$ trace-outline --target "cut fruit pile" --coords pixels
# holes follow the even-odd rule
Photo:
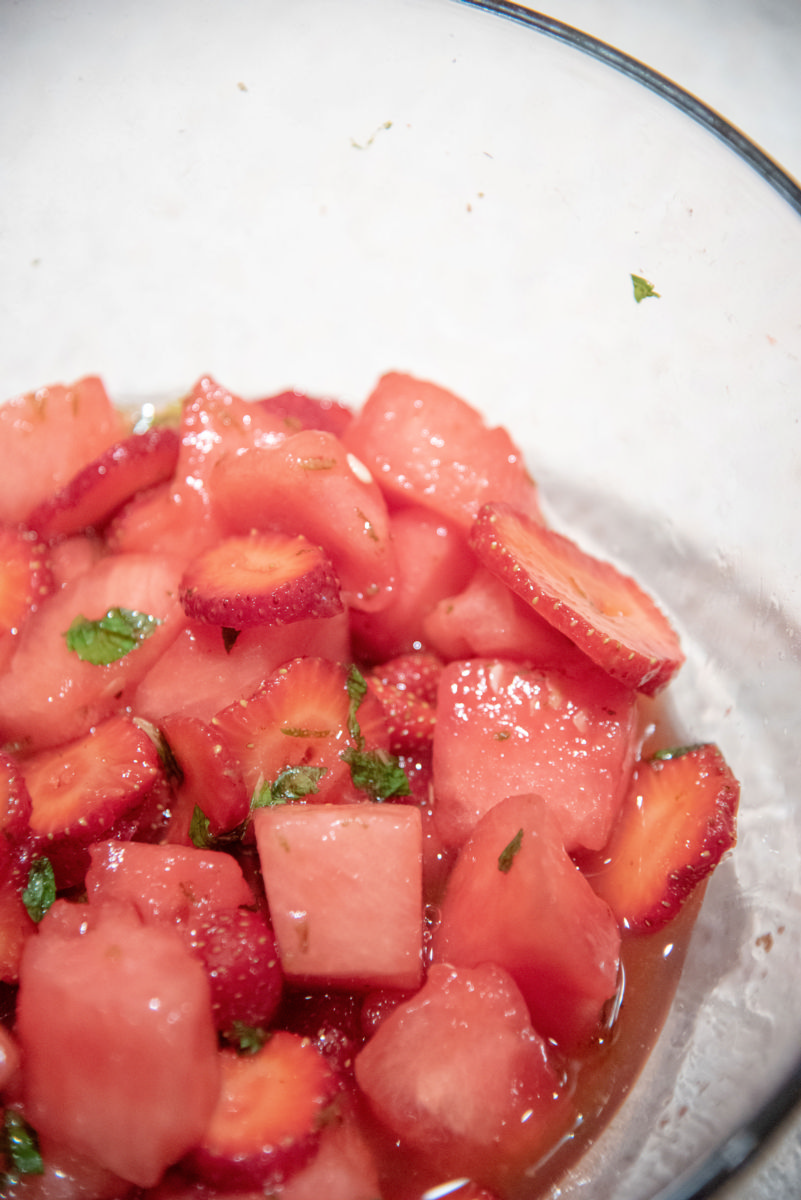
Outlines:
[[[713,868],[734,844],[739,786],[715,745],[648,750],[650,707],[684,660],[668,619],[634,580],[545,525],[535,486],[511,437],[443,388],[397,373],[383,377],[360,411],[293,392],[247,402],[203,377],[172,416],[140,433],[113,407],[99,379],[43,389],[0,406],[0,1193],[30,1200],[256,1200],[419,1200],[427,1193],[474,1200],[531,1195],[531,1170],[586,1125],[595,1093],[588,1084],[648,997],[621,991],[625,955],[672,940]]]

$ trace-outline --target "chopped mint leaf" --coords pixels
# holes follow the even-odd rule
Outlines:
[[[230,654],[233,647],[240,635],[241,631],[228,627],[222,627],[221,632],[223,644],[226,653]]]
[[[28,883],[22,893],[23,902],[30,917],[37,923],[42,920],[45,914],[56,899],[56,888],[53,867],[48,857],[38,857],[31,865],[28,876]]]
[[[305,459],[299,460],[299,464],[303,470],[329,470],[333,468],[337,465],[337,460],[331,457],[317,456],[313,456]]]
[[[510,871],[514,859],[521,848],[523,834],[523,830],[521,827],[513,838],[504,849],[499,856],[498,861],[498,867],[501,872],[506,873]]]
[[[358,709],[367,693],[367,684],[363,675],[355,666],[351,666],[346,683],[346,688],[349,699],[348,728],[349,733],[360,748],[364,744],[357,716]]]
[[[190,825],[190,838],[194,846],[199,849],[206,849],[212,844],[213,840],[210,831],[210,824],[209,820],[199,806],[195,805]]]
[[[2,1135],[2,1148],[14,1171],[22,1175],[44,1174],[43,1160],[40,1153],[37,1134],[19,1112],[9,1108],[4,1113]]]
[[[661,298],[659,293],[655,291],[653,284],[643,277],[631,273],[635,302],[640,303],[647,298]]]
[[[147,614],[119,607],[110,609],[102,618],[90,620],[81,615],[77,616],[64,635],[68,649],[76,653],[81,660],[96,665],[107,665],[124,657],[154,633],[160,623],[159,619]]]
[[[655,752],[651,756],[651,760],[665,760],[681,758],[687,754],[704,748],[701,743],[696,743],[670,748],[665,748]]]
[[[261,783],[254,793],[251,802],[251,809],[281,804],[304,798],[319,791],[319,781],[328,768],[308,765],[301,765],[287,768],[279,774],[272,785],[265,782]]]
[[[366,792],[372,800],[384,800],[392,797],[409,795],[411,791],[408,779],[397,758],[382,752],[372,751],[348,747],[341,754],[341,758],[349,765],[352,781],[356,787]]]
[[[265,1044],[270,1036],[269,1032],[262,1027],[256,1026],[250,1026],[241,1021],[234,1021],[231,1029],[226,1031],[224,1037],[229,1041],[235,1044],[236,1048],[241,1055],[255,1055]]]

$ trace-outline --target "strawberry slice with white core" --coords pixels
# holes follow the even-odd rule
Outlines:
[[[266,624],[285,624],[304,619],[332,617],[343,610],[338,577],[325,551],[304,537],[268,532],[227,538],[195,558],[186,568],[181,585],[181,601],[188,617],[211,624],[237,629]]]
[[[187,1165],[204,1180],[223,1190],[277,1186],[290,1177],[313,1156],[324,1120],[324,1112],[335,1096],[334,1076],[313,1044],[307,1039],[280,1029],[256,1053],[242,1055],[231,1049],[220,1050],[221,1087],[217,1104],[202,1139],[191,1153]]]
[[[593,557],[568,538],[545,527],[509,505],[499,502],[486,504],[479,513],[470,535],[470,542],[479,559],[512,590],[612,676],[628,686],[652,696],[662,690],[685,660],[678,637],[665,616],[636,582],[609,563]]]
[[[79,471],[69,482],[42,501],[28,516],[27,524],[45,537],[71,535],[89,527],[101,527],[126,502],[139,492],[170,479],[175,469],[178,457],[179,439],[175,430],[165,426],[157,426],[141,434],[133,434],[110,447]]]
[[[676,915],[693,890],[712,872],[721,859],[736,844],[736,816],[739,800],[739,785],[716,745],[706,744],[662,752],[638,765],[611,838],[596,862],[585,867],[594,890],[608,903],[623,928],[642,933],[655,932]]]
[[[113,716],[74,742],[39,752],[23,763],[22,770],[31,799],[32,808],[30,822],[31,832],[41,837],[68,836],[85,843],[97,837],[124,813],[139,803],[160,776],[161,768],[158,753],[152,740],[127,717]]]

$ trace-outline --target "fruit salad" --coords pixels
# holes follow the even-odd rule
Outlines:
[[[715,744],[673,745],[659,721],[659,697],[684,660],[671,622],[635,580],[552,527],[514,439],[444,388],[397,372],[384,375],[360,409],[294,392],[246,401],[206,376],[173,409],[129,415],[116,408],[97,377],[35,391],[0,406],[0,1194],[30,1200],[434,1200],[508,1200],[534,1196],[580,1154],[624,1096],[659,1033],[709,873],[734,845],[739,786]]]

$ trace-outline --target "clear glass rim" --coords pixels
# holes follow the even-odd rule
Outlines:
[[[723,142],[750,166],[801,217],[801,188],[785,170],[754,142],[712,108],[670,79],[640,61],[597,38],[556,19],[508,0],[455,0],[463,5],[503,17],[579,50],[634,80],[671,104]],[[752,1115],[682,1177],[656,1193],[651,1200],[702,1200],[713,1195],[752,1162],[770,1139],[801,1104],[801,1061],[800,1057],[784,1081]]]

